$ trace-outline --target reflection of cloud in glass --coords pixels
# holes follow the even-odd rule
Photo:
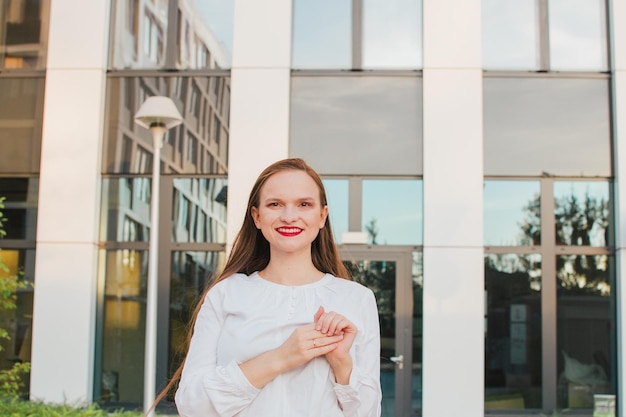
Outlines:
[[[605,13],[604,0],[550,0],[549,4],[550,28],[550,48],[551,68],[565,70],[607,70],[607,55]]]
[[[363,232],[366,226],[375,218],[378,232],[376,240],[378,244],[405,245],[421,245],[423,241],[423,202],[422,182],[418,180],[401,179],[387,180],[363,180],[363,207],[362,214]]]
[[[364,0],[363,9],[363,68],[400,68],[413,69],[422,67],[421,35],[422,31],[422,0]]]
[[[537,36],[538,32],[537,21],[536,0],[503,1],[499,0],[482,0],[483,33],[483,67],[490,69],[538,69]]]
[[[525,220],[526,216],[524,209],[540,192],[540,181],[484,181],[484,243],[488,246],[513,246],[527,244],[524,240],[523,232],[520,226]]]
[[[421,151],[421,79],[414,77],[293,77],[292,82],[290,155],[304,158],[323,174],[356,174],[419,175],[422,166]]]
[[[296,68],[319,69],[345,69],[351,67],[351,25],[352,18],[351,1],[345,0],[294,0],[293,9],[293,45],[292,66]]]
[[[551,70],[585,70],[606,71],[608,67],[606,16],[604,0],[549,0],[549,18],[550,66]],[[499,0],[482,0],[483,35],[483,66],[488,69],[525,69],[534,70],[538,69],[539,30],[538,25],[536,0],[503,1]]]
[[[233,26],[234,12],[234,0],[189,0],[192,4],[193,8],[197,11],[196,19],[200,19],[204,24],[208,26],[220,44],[223,51],[228,56],[227,60],[229,64],[232,53]]]
[[[603,79],[509,78],[484,78],[484,135],[485,175],[540,175],[545,172],[555,175],[588,176],[611,176],[610,151],[609,100],[608,81]]]

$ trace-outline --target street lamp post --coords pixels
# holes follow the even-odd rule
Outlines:
[[[144,401],[143,408],[148,417],[154,417],[154,409],[150,410],[156,395],[156,362],[157,326],[158,272],[157,274],[159,209],[160,173],[160,153],[166,131],[182,123],[182,118],[173,101],[169,97],[154,96],[146,99],[136,114],[134,119],[137,124],[150,130],[152,134],[154,151],[153,158],[150,226],[147,292],[146,307],[145,357],[144,362]]]

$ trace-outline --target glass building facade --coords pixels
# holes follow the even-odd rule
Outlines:
[[[33,363],[27,386],[31,398],[50,402],[85,401],[112,408],[143,407],[148,262],[152,204],[158,204],[158,302],[156,364],[157,390],[164,386],[183,358],[187,325],[200,294],[222,266],[243,218],[250,185],[267,164],[286,157],[303,157],[320,173],[327,189],[330,219],[343,259],[354,278],[376,293],[381,325],[381,382],[383,390],[383,416],[523,416],[565,410],[591,417],[597,393],[618,397],[618,416],[624,417],[626,320],[624,304],[625,181],[621,177],[626,159],[626,3],[622,0],[320,0],[217,1],[185,0],[98,0],[92,1],[0,0],[0,193],[5,235],[0,241],[1,277],[20,276],[32,285],[18,291],[16,310],[0,312],[11,338],[2,342],[0,370],[22,361]],[[161,151],[159,199],[153,202],[151,189],[154,148],[150,132],[133,122],[139,106],[150,96],[170,96],[184,121],[166,133]],[[173,412],[172,394],[159,403],[158,411]]]

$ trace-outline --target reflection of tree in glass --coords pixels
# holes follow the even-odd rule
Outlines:
[[[523,236],[521,244],[532,245],[539,245],[541,242],[541,226],[540,215],[541,211],[540,202],[540,195],[538,194],[522,209],[526,214],[524,222],[519,225],[522,230]]]
[[[582,202],[572,191],[570,195],[555,199],[555,226],[556,245],[589,246],[605,246],[608,241],[609,213],[608,199],[600,197],[593,197],[587,192]],[[607,270],[607,257],[603,255],[571,255],[557,257],[557,275],[560,287],[578,293],[609,295],[610,291]],[[533,244],[540,244],[540,199],[538,195],[525,206],[526,218],[520,227],[524,236],[523,241],[527,241]],[[524,264],[524,256],[518,256],[518,262]],[[529,271],[530,279],[533,279],[529,269],[522,269]],[[507,267],[501,264],[502,269]]]
[[[555,199],[556,240],[558,244],[587,246],[592,245],[596,246],[605,245],[607,241],[608,219],[609,211],[607,199],[601,198],[595,198],[586,193],[584,202],[580,202],[577,196],[573,194],[566,197]]]
[[[365,228],[369,236],[371,244],[376,245],[377,243],[377,238],[379,230],[378,230],[376,218],[372,218],[372,219],[369,223],[365,225]]]
[[[374,293],[376,297],[380,314],[392,314],[395,309],[395,286],[396,266],[395,262],[379,261],[344,261],[345,264],[353,279],[371,289]]]
[[[485,266],[486,276],[506,278],[507,284],[513,292],[517,294],[524,294],[530,291],[540,291],[541,287],[541,258],[537,255],[504,255],[490,254],[485,257]]]
[[[606,255],[567,255],[557,257],[557,276],[560,288],[567,290],[568,294],[594,294],[604,296],[609,296],[611,288],[607,271],[608,264],[608,259]]]

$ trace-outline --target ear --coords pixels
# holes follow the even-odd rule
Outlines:
[[[254,222],[257,229],[260,229],[259,212],[257,207],[253,206],[251,209],[250,214]]]
[[[326,222],[328,215],[328,207],[326,206],[324,206],[321,212],[321,218],[319,226],[320,230],[321,229],[323,228]]]

